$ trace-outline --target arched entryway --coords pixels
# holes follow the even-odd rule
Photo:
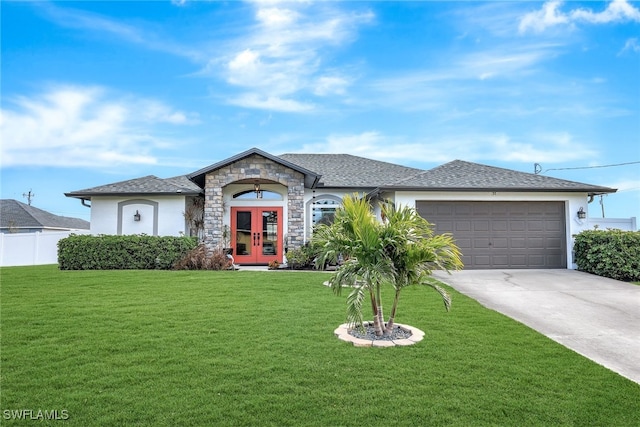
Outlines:
[[[244,180],[232,183],[226,186],[223,191],[225,203],[229,208],[229,216],[226,221],[230,226],[229,241],[232,251],[236,264],[268,264],[273,261],[282,262],[284,249],[284,231],[286,227],[286,212],[287,188],[279,183],[264,179]]]
[[[304,200],[305,188],[314,188],[320,176],[313,172],[257,149],[253,148],[223,161],[204,168],[189,175],[189,179],[202,187],[205,193],[204,222],[204,243],[210,251],[220,247],[229,247],[228,230],[231,226],[230,207],[282,207],[281,214],[283,229],[278,237],[278,249],[283,247],[285,238],[289,248],[296,248],[304,245]],[[265,188],[269,185],[278,185],[276,189],[284,198],[278,203],[271,203],[267,200],[230,200],[229,196],[237,193],[230,188],[234,185],[244,184],[248,195],[256,182]],[[284,260],[281,248],[277,258],[280,263]]]

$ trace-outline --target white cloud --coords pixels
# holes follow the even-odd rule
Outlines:
[[[300,15],[293,10],[274,7],[259,8],[255,17],[263,24],[270,27],[281,27],[293,24],[298,19]]]
[[[544,4],[541,10],[526,14],[521,20],[519,26],[519,31],[522,33],[530,29],[537,32],[541,32],[548,27],[561,24],[565,24],[569,22],[569,20],[567,16],[557,11],[562,2],[558,1],[551,1]]]
[[[100,14],[61,6],[48,2],[36,2],[37,6],[43,11],[46,17],[59,26],[87,32],[102,34],[109,36],[114,36],[129,43],[135,44],[146,48],[196,60],[202,60],[202,53],[190,46],[176,43],[168,36],[164,34],[158,34],[147,30],[138,24],[128,24]],[[178,5],[183,5],[184,1],[172,2]]]
[[[440,116],[447,111],[475,108],[477,104],[489,109],[493,100],[504,97],[522,106],[521,97],[514,97],[514,93],[536,92],[528,85],[522,82],[532,81],[544,64],[559,54],[561,46],[551,43],[527,43],[515,46],[508,44],[495,45],[491,48],[448,58],[442,58],[442,66],[438,65],[420,70],[411,70],[373,81],[369,86],[368,99],[362,104],[378,106],[382,105],[406,111],[433,110]],[[531,102],[540,94],[533,93],[526,101]],[[488,82],[479,85],[479,80]],[[553,87],[556,91],[561,88]]]
[[[175,110],[160,101],[143,99],[137,99],[135,100],[126,100],[130,108],[136,108],[135,113],[139,115],[137,119],[143,120],[149,123],[167,123],[177,125],[188,125],[200,123],[197,113],[187,113]]]
[[[631,38],[627,40],[626,40],[625,44],[621,51],[619,52],[619,56],[620,55],[626,52],[640,52],[640,43],[638,39],[639,38]]]
[[[371,21],[373,15],[369,12],[360,14],[342,11],[327,3],[318,4],[254,2],[256,25],[248,28],[245,36],[234,41],[227,55],[222,58],[224,77],[229,84],[251,91],[232,99],[232,103],[251,108],[267,108],[271,104],[281,111],[300,112],[315,108],[313,103],[293,100],[302,93],[319,96],[343,95],[351,81],[336,70],[328,72],[324,69],[327,53],[354,38],[357,27]],[[219,70],[220,58],[215,58],[204,71],[209,72]]]
[[[238,54],[228,63],[229,74],[228,79],[228,83],[244,86],[262,85],[263,81],[259,79],[263,73],[263,65],[260,60],[260,55],[255,51],[250,49],[246,49]]]
[[[595,12],[589,9],[579,8],[565,13],[559,10],[563,3],[560,1],[555,0],[544,3],[540,10],[527,13],[520,19],[519,28],[520,33],[524,33],[528,31],[541,32],[550,27],[561,25],[574,25],[581,22],[593,24],[602,24],[632,21],[636,22],[640,22],[640,10],[636,8],[626,0],[614,0],[607,5],[606,9],[600,12]]]
[[[640,179],[620,180],[610,182],[605,185],[609,187],[618,189],[617,193],[626,192],[630,192],[634,191],[636,192],[640,192]]]
[[[3,142],[1,149],[3,166],[35,165],[52,166],[82,166],[111,167],[115,164],[152,164],[158,161],[151,153],[151,149],[167,145],[168,142],[155,135],[154,126],[164,124],[187,124],[197,122],[197,117],[175,110],[156,100],[136,99],[126,96],[115,97],[102,87],[56,86],[38,95],[29,97],[21,96],[4,103],[13,105],[2,110],[0,117],[0,130]]]
[[[553,56],[556,46],[550,45],[529,45],[516,48],[507,48],[503,47],[497,50],[490,50],[471,54],[459,60],[455,70],[449,75],[466,78],[473,77],[483,80],[499,76],[508,76],[512,77],[514,74],[526,72],[531,70],[537,65]]]
[[[486,141],[490,148],[490,155],[503,161],[524,162],[522,163],[537,162],[553,163],[587,159],[597,155],[594,151],[584,144],[575,141],[572,135],[566,132],[560,132],[558,133],[550,133],[534,134],[527,137],[528,141],[520,141],[514,140],[507,135],[501,134],[493,136],[486,136]]]
[[[571,17],[577,21],[584,21],[589,23],[600,24],[615,22],[635,21],[640,23],[640,10],[634,7],[625,0],[613,0],[603,12],[596,12],[586,9],[578,9],[571,12]]]
[[[367,131],[357,134],[331,134],[323,141],[302,146],[299,152],[330,153],[347,153],[385,161],[404,163],[441,163],[458,159],[479,162],[505,162],[528,163],[540,162],[549,163],[565,162],[591,158],[597,154],[586,145],[580,146],[569,133],[554,133],[534,135],[530,137],[530,141],[518,141],[505,134],[481,134],[434,136],[409,142],[406,137],[388,136],[376,131]]]
[[[312,96],[343,96],[353,79],[344,77],[344,72],[333,69],[328,72],[325,67],[333,50],[354,39],[359,27],[372,21],[373,15],[369,10],[361,13],[341,10],[338,3],[322,2],[257,1],[249,2],[253,11],[253,21],[250,25],[234,24],[234,33],[240,36],[228,38],[229,31],[217,38],[213,44],[205,40],[190,44],[175,42],[175,35],[163,34],[160,27],[152,27],[115,19],[100,14],[49,3],[38,5],[46,17],[60,26],[122,40],[149,49],[186,57],[205,66],[193,75],[219,77],[244,92],[251,91],[254,100],[272,100],[271,104],[280,105],[280,111],[307,111],[313,103],[298,101],[298,106],[292,106],[294,98],[302,94]],[[250,108],[264,108],[270,102],[250,102],[245,104]],[[187,0],[172,0],[173,5],[184,6]],[[231,96],[232,100],[238,101],[238,97]]]
[[[246,49],[235,56],[229,63],[229,68],[231,72],[241,71],[244,69],[256,69],[259,61],[259,54],[255,52],[250,49]]]
[[[315,109],[315,105],[311,103],[307,103],[276,96],[263,96],[257,93],[246,93],[239,96],[230,98],[228,102],[233,105],[249,108],[260,109],[274,111],[300,113],[309,112]]]
[[[320,76],[315,82],[313,90],[313,93],[319,96],[325,96],[335,94],[341,95],[346,92],[346,88],[349,84],[349,80],[343,77],[337,76]]]

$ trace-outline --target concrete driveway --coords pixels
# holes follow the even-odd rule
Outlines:
[[[434,277],[451,286],[458,291],[476,300],[486,307],[506,315],[534,329],[582,355],[635,382],[640,384],[640,286],[601,277],[573,270],[464,270],[451,273],[435,272]]]

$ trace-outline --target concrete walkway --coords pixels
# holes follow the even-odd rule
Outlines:
[[[465,270],[451,273],[435,272],[434,277],[451,286],[458,291],[476,300],[486,307],[511,317],[584,356],[633,381],[640,384],[640,286],[601,277],[573,270]]]

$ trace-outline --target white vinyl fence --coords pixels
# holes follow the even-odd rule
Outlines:
[[[75,231],[20,233],[0,233],[0,266],[21,266],[51,264],[57,264],[57,245],[58,241],[69,236],[71,234],[89,234],[88,230],[84,231]]]
[[[599,230],[615,229],[619,229],[623,231],[637,231],[636,217],[632,217],[630,218],[588,218],[587,223],[590,230],[596,228]]]

